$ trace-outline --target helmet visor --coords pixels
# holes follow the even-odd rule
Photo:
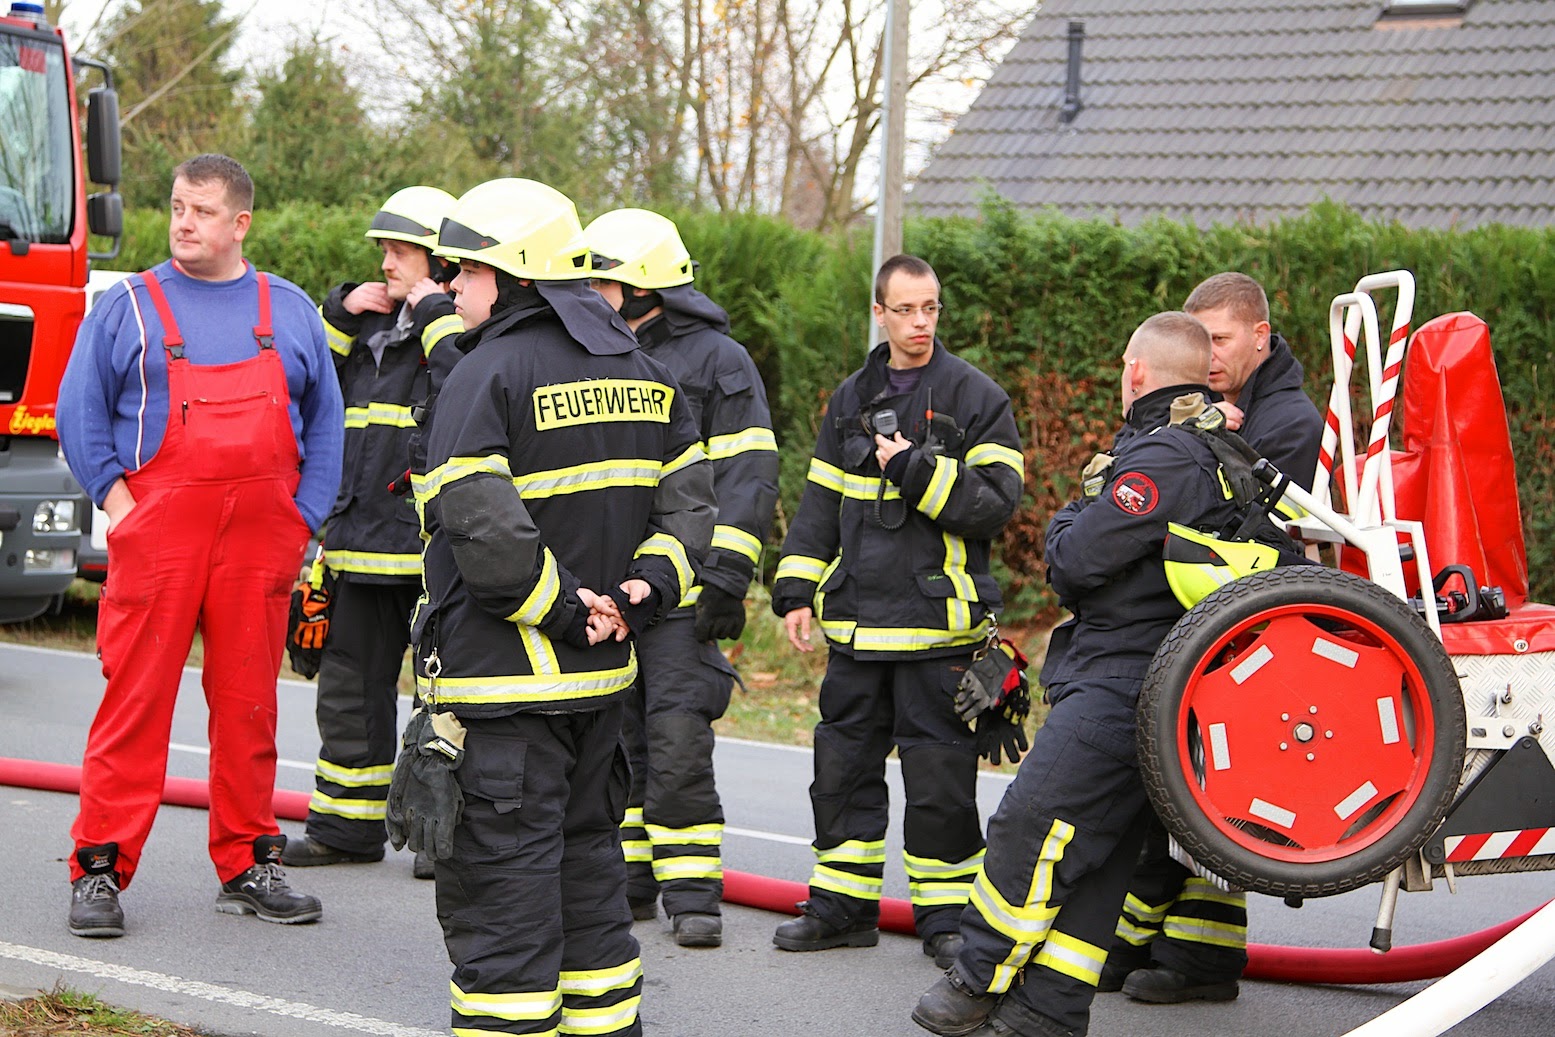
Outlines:
[[[383,211],[379,211],[375,216],[370,226],[369,235],[373,232],[412,236],[418,238],[431,238],[437,235],[436,229],[427,227],[405,216]]]
[[[461,252],[479,252],[497,246],[499,242],[449,218],[444,218],[438,234],[438,250],[457,250]]]

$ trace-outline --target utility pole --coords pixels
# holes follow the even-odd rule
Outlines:
[[[883,110],[883,128],[880,165],[880,185],[876,215],[871,280],[886,259],[901,252],[903,244],[903,215],[906,99],[907,88],[909,0],[890,0],[884,34],[885,64]],[[865,341],[871,349],[875,339],[875,325],[871,314]]]

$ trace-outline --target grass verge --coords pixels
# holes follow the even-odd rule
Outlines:
[[[0,1037],[59,1037],[66,1034],[75,1037],[209,1037],[209,1031],[187,1027],[107,1005],[94,996],[57,986],[53,991],[16,1001],[0,1000]]]

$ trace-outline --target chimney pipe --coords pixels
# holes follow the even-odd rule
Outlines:
[[[1059,115],[1061,123],[1071,123],[1083,107],[1080,97],[1080,79],[1081,53],[1084,36],[1083,21],[1069,21],[1068,26],[1068,48],[1067,71],[1064,100]]]

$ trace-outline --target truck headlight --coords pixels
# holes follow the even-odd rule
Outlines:
[[[59,533],[75,531],[78,527],[76,500],[71,499],[46,500],[39,503],[34,515],[32,528],[35,533]]]
[[[74,571],[76,567],[76,551],[65,549],[27,549],[25,556],[25,571],[65,572]]]

